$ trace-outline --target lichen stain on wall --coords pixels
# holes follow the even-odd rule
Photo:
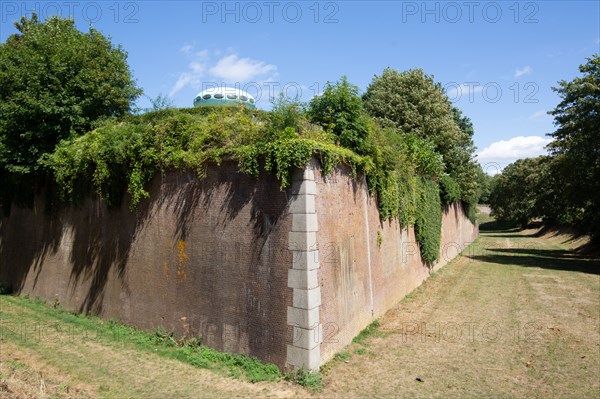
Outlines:
[[[187,280],[187,275],[186,268],[188,261],[189,257],[185,251],[186,246],[186,242],[182,240],[179,240],[177,245],[178,249],[178,258],[177,281],[177,285],[179,285]]]

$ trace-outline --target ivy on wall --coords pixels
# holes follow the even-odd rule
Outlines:
[[[240,171],[252,176],[258,176],[262,165],[266,171],[275,175],[283,189],[289,186],[293,169],[306,167],[313,156],[319,158],[324,174],[330,173],[339,163],[350,166],[354,175],[365,175],[371,193],[377,197],[382,220],[397,218],[403,226],[414,225],[423,260],[430,264],[438,259],[441,230],[441,214],[440,187],[436,180],[443,172],[443,162],[431,144],[424,139],[408,136],[399,138],[374,125],[362,156],[350,149],[340,146],[332,135],[301,117],[301,110],[290,111],[290,104],[282,111],[251,111],[242,107],[218,108],[168,109],[106,122],[100,127],[82,136],[61,142],[53,153],[44,158],[44,165],[52,172],[59,194],[63,200],[76,204],[92,189],[111,206],[119,206],[125,191],[131,196],[130,205],[133,209],[148,196],[147,185],[156,173],[170,168],[195,170],[201,178],[208,164],[220,164],[226,160],[236,162]],[[445,199],[454,199],[452,183],[442,182]],[[282,127],[281,112],[285,112],[285,117],[292,126]]]

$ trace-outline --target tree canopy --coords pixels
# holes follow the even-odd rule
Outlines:
[[[548,135],[554,139],[548,146],[551,156],[520,160],[508,166],[494,182],[490,198],[493,211],[499,219],[524,225],[532,218],[542,218],[547,222],[573,225],[590,234],[597,243],[600,239],[600,137],[598,130],[600,123],[600,56],[594,55],[578,68],[582,75],[570,81],[560,80],[558,87],[553,88],[562,100],[550,114],[554,116],[557,129]]]
[[[561,101],[551,113],[555,119],[556,131],[549,135],[554,139],[548,146],[552,155],[555,159],[553,171],[563,181],[562,192],[563,203],[566,209],[579,210],[580,214],[575,216],[577,223],[600,238],[600,92],[600,56],[597,54],[587,59],[587,63],[580,65],[579,70],[583,75],[567,82],[563,80],[553,90],[559,94]]]
[[[472,157],[475,149],[472,138],[474,132],[472,122],[457,108],[452,106],[439,82],[435,82],[433,76],[425,74],[422,69],[412,69],[403,73],[387,67],[380,76],[375,76],[363,97],[365,108],[370,115],[385,126],[393,126],[401,134],[410,134],[429,140],[434,144],[436,151],[442,155],[446,171],[457,184],[461,192],[461,198],[469,202],[477,203],[476,164]]]
[[[44,155],[52,152],[60,140],[80,135],[90,130],[100,118],[123,116],[131,110],[133,102],[143,92],[135,84],[127,62],[127,55],[120,46],[116,47],[98,31],[92,28],[86,34],[77,30],[73,20],[53,17],[42,23],[35,14],[29,19],[23,18],[15,24],[19,33],[10,36],[0,47],[0,173],[9,172],[14,176],[34,174],[40,169],[40,160]]]
[[[450,101],[444,94],[440,83],[436,83],[431,75],[427,75],[420,68],[402,72],[387,67],[380,76],[375,76],[363,97],[365,108],[371,116],[385,124],[390,124],[405,133],[410,133],[420,137],[430,139],[444,158],[449,154],[454,145],[462,138],[461,131],[455,122]]]
[[[364,153],[369,130],[368,119],[364,110],[363,103],[359,95],[359,90],[357,86],[350,84],[344,75],[338,82],[332,83],[328,82],[322,95],[314,97],[309,104],[308,114],[311,121],[320,125],[327,131],[334,134],[342,146],[352,149],[359,153]]]

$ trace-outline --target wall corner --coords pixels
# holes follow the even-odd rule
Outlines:
[[[318,371],[320,366],[320,346],[323,334],[320,319],[321,294],[318,277],[318,273],[320,265],[317,243],[318,221],[315,204],[317,195],[315,176],[318,166],[314,158],[309,165],[294,177],[292,184],[292,196],[290,200],[289,213],[292,218],[292,227],[289,233],[288,246],[293,258],[292,267],[288,271],[288,287],[293,290],[293,304],[287,308],[287,325],[293,329],[292,342],[287,344],[287,355],[286,362],[293,369],[303,368],[310,371]]]

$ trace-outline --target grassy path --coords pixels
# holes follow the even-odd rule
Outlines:
[[[383,318],[378,336],[371,339],[366,355],[353,357],[350,363],[335,367],[325,380],[330,396],[343,396],[346,391],[352,396],[455,397],[491,397],[588,398],[600,396],[600,263],[574,256],[560,237],[536,237],[534,231],[514,232],[484,231],[479,239],[463,256],[444,268]]]
[[[575,256],[561,237],[537,237],[533,232],[488,231],[458,259],[445,267],[383,317],[378,330],[369,337],[351,345],[326,367],[324,391],[315,393],[287,382],[263,382],[254,385],[107,340],[67,339],[59,335],[53,339],[26,341],[4,335],[0,337],[0,397],[40,397],[42,392],[48,397],[225,397],[229,396],[324,397],[454,397],[600,398],[600,262]],[[3,322],[52,322],[51,312],[42,314],[23,305],[21,300],[2,295],[0,299],[0,315]]]

